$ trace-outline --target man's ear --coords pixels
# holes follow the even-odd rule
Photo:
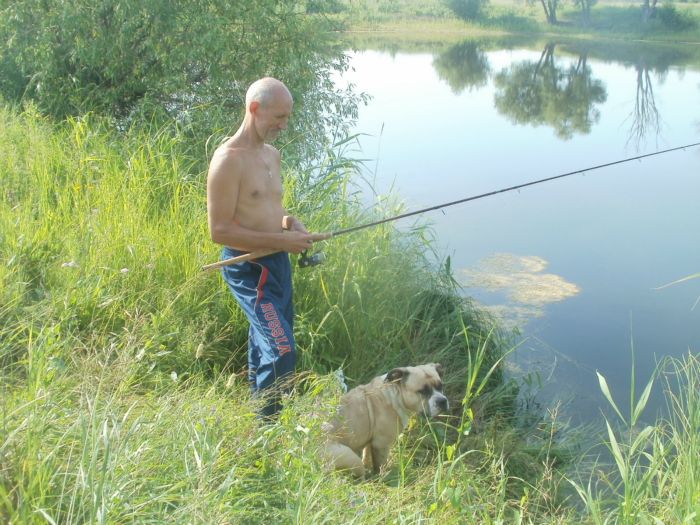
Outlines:
[[[386,376],[385,382],[396,382],[400,380],[406,381],[405,380],[410,372],[404,368],[396,368],[388,372]]]
[[[260,106],[260,102],[256,100],[255,100],[251,102],[249,106],[249,112],[254,114],[254,112],[255,114]]]

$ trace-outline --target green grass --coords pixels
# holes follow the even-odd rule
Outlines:
[[[30,524],[37,523],[330,523],[613,523],[618,519],[690,523],[700,504],[700,404],[697,399],[700,364],[691,354],[660,369],[657,382],[665,383],[671,416],[637,433],[633,420],[601,429],[617,462],[598,465],[592,476],[577,462],[579,441],[554,410],[540,414],[520,409],[519,382],[504,379],[499,363],[510,344],[490,319],[456,296],[448,261],[438,268],[424,253],[430,250],[430,231],[420,224],[401,236],[391,227],[373,229],[326,244],[327,265],[295,273],[301,375],[277,424],[260,426],[244,375],[246,323],[217,274],[200,274],[199,267],[219,256],[208,238],[204,200],[205,144],[194,142],[175,125],[154,129],[141,127],[120,131],[91,115],[54,124],[29,107],[22,110],[0,108],[0,172],[2,176],[0,223],[0,522]],[[362,483],[325,470],[316,452],[322,441],[320,426],[333,409],[341,390],[330,371],[342,366],[353,385],[396,365],[440,360],[447,367],[446,388],[454,407],[451,417],[429,423],[414,421],[395,445],[386,473]],[[285,169],[289,204],[313,229],[328,230],[363,222],[375,216],[361,211],[349,182],[357,166],[344,155],[347,142],[330,147],[325,160],[309,171],[299,171],[291,158]],[[644,408],[632,393],[632,414]],[[375,213],[389,214],[401,207],[389,205]]]
[[[244,392],[247,324],[218,275],[200,273],[200,265],[218,258],[218,249],[208,239],[205,196],[206,144],[198,144],[174,124],[156,129],[141,125],[118,133],[110,122],[89,115],[55,125],[30,106],[21,112],[4,107],[0,112],[0,171],[3,175],[0,242],[3,263],[0,267],[0,332],[3,385],[3,482],[2,515],[21,522],[42,521],[43,509],[60,522],[98,515],[105,500],[93,492],[95,475],[113,474],[108,463],[95,464],[106,452],[99,443],[110,444],[112,428],[131,411],[159,419],[165,415],[149,406],[169,405],[168,397],[190,383],[233,385],[234,391],[220,391],[216,403],[240,407],[253,428],[255,408]],[[391,227],[375,228],[327,246],[329,263],[320,268],[295,273],[300,369],[325,373],[342,366],[353,385],[400,364],[441,361],[452,370],[447,386],[457,398],[464,389],[458,374],[468,366],[468,355],[480,346],[492,364],[499,357],[502,343],[489,320],[456,296],[448,272],[436,273],[425,255],[427,229],[417,224],[413,232],[399,236]],[[300,172],[294,159],[287,159],[286,182],[290,208],[316,230],[332,230],[371,219],[353,199],[349,182],[355,164],[342,158],[341,143],[314,169]],[[89,458],[89,471],[81,458]]]
[[[4,205],[0,213],[3,256],[7,262],[0,271],[5,309],[0,312],[6,325],[21,324],[19,340],[31,336],[30,322],[53,327],[80,352],[117,341],[158,381],[163,374],[208,370],[216,372],[245,362],[246,323],[217,273],[200,273],[199,267],[218,258],[219,249],[208,240],[205,197],[206,145],[192,143],[175,125],[153,130],[141,127],[116,136],[108,125],[90,116],[70,120],[56,128],[31,109],[17,116],[6,109],[2,114],[3,133],[1,169],[4,174]],[[417,224],[413,232],[399,236],[391,227],[374,228],[326,245],[330,263],[315,270],[295,272],[302,366],[326,372],[343,365],[352,379],[367,379],[367,374],[409,359],[446,354],[455,347],[448,333],[461,330],[453,313],[462,309],[452,294],[448,275],[434,272],[426,255],[425,228]],[[289,158],[286,181],[289,207],[317,231],[329,231],[364,222],[373,216],[361,213],[348,182],[355,166],[332,151],[323,163],[302,173]],[[465,309],[479,331],[488,321],[473,309]],[[26,352],[21,342],[13,352],[19,360]],[[443,308],[432,317],[424,317],[425,311]],[[379,211],[392,214],[396,207]],[[193,360],[195,353],[208,359]]]
[[[605,442],[614,464],[604,470],[597,467],[598,475],[585,482],[571,481],[582,501],[591,523],[599,524],[608,523],[632,524],[645,523],[696,523],[700,514],[700,431],[700,405],[698,395],[700,380],[700,362],[697,355],[689,353],[681,359],[666,357],[637,398],[635,394],[633,371],[629,411],[625,414],[618,406],[604,378],[599,375],[601,389],[616,415],[616,420],[605,420],[607,438]],[[652,425],[641,426],[640,418],[646,406],[652,386],[657,379],[662,383],[667,405],[667,416],[660,418]]]
[[[420,14],[416,14],[414,2],[392,2],[393,9],[380,9],[381,2],[368,2],[363,10],[353,3],[344,13],[336,16],[345,22],[350,33],[365,32],[398,34],[414,40],[436,39],[439,34],[448,39],[507,34],[520,35],[534,35],[551,37],[602,38],[614,40],[644,40],[658,42],[676,42],[700,44],[700,4],[690,3],[661,4],[657,10],[657,15],[644,25],[641,21],[641,7],[632,3],[598,3],[592,7],[590,20],[585,20],[578,9],[569,4],[560,4],[557,12],[559,23],[555,25],[548,24],[539,2],[531,3],[507,1],[495,1],[488,4],[481,18],[470,21],[459,20],[450,12],[445,10],[440,2],[426,3]]]

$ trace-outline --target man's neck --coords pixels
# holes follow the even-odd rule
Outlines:
[[[233,141],[248,149],[255,150],[261,150],[265,147],[265,142],[258,134],[253,124],[249,119],[245,119],[232,138]]]

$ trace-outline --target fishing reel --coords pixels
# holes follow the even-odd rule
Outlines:
[[[326,258],[324,252],[319,252],[309,255],[307,249],[300,254],[298,261],[298,266],[301,268],[306,268],[316,266],[322,264]]]

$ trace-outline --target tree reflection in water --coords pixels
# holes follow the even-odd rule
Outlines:
[[[440,79],[445,80],[455,94],[460,94],[466,89],[470,90],[483,87],[487,84],[491,70],[487,55],[480,47],[477,41],[468,40],[451,47],[445,52],[437,56],[432,63]]]
[[[600,117],[598,106],[607,100],[607,92],[604,82],[593,77],[588,61],[589,57],[608,63],[615,63],[632,68],[636,77],[636,91],[633,104],[625,121],[629,125],[627,144],[641,150],[646,140],[653,139],[657,147],[664,121],[656,102],[656,89],[672,66],[683,68],[687,65],[697,63],[697,52],[686,47],[663,45],[617,44],[567,41],[546,44],[538,59],[515,62],[496,72],[486,50],[494,50],[528,48],[532,43],[506,40],[478,40],[470,39],[453,46],[435,57],[432,64],[440,79],[444,80],[455,94],[484,88],[493,77],[496,90],[495,105],[499,112],[518,124],[544,125],[552,127],[559,138],[570,139],[577,133],[587,134]],[[555,55],[555,48],[576,60],[558,61]]]
[[[590,132],[592,125],[598,121],[600,113],[596,106],[608,98],[603,82],[592,77],[590,68],[587,64],[587,54],[581,54],[575,64],[567,65],[557,65],[554,56],[555,44],[550,43],[546,45],[538,61],[525,61],[512,65],[495,75],[496,90],[495,105],[499,112],[507,116],[514,122],[520,124],[547,125],[553,128],[557,136],[563,139],[571,139],[575,133],[586,134]]]
[[[667,75],[674,66],[682,71],[687,64],[697,64],[697,55],[691,48],[676,46],[659,46],[636,46],[629,49],[624,56],[624,62],[633,66],[636,77],[636,88],[634,104],[626,120],[630,122],[628,130],[628,145],[633,145],[637,151],[642,150],[646,140],[653,139],[654,145],[658,147],[658,141],[663,129],[663,119],[656,102],[656,94],[655,87],[664,83]]]
[[[644,63],[635,63],[636,77],[636,94],[634,107],[628,118],[631,122],[629,130],[628,144],[634,144],[636,150],[640,150],[642,144],[649,135],[653,135],[655,141],[655,145],[658,146],[658,138],[661,133],[661,120],[654,96],[654,90],[651,78],[650,68]]]

